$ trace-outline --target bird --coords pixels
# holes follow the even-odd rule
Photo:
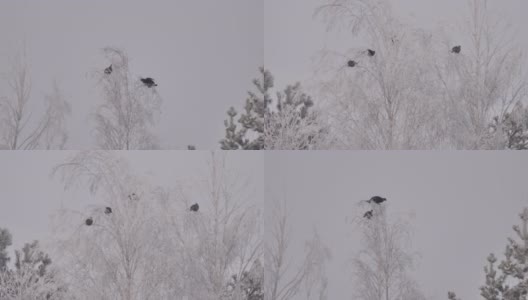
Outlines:
[[[106,207],[104,213],[107,214],[107,215],[112,213],[112,211],[111,207]]]
[[[365,202],[370,203],[380,204],[386,201],[388,199],[378,196],[374,196],[372,197],[368,200]]]
[[[108,66],[110,67],[105,68],[104,73],[108,75],[109,74],[111,74],[113,70],[112,65]]]
[[[85,220],[85,224],[88,226],[91,226],[93,223],[93,219],[90,217]]]
[[[153,86],[157,86],[157,85],[152,78],[148,77],[146,78],[141,78],[140,80],[149,88],[151,88]]]
[[[459,54],[461,51],[461,46],[459,45],[455,46],[454,46],[451,51],[453,53]]]
[[[363,216],[364,218],[371,219],[373,216],[373,210],[369,210],[371,211],[367,211]]]
[[[357,62],[353,60],[349,60],[347,64],[349,68],[350,67],[355,67],[357,64]]]
[[[133,193],[128,196],[129,200],[138,200],[138,199],[135,193]]]
[[[368,49],[367,48],[368,56],[373,57],[374,56],[376,52],[374,50]]]
[[[197,212],[199,210],[199,206],[198,203],[193,204],[190,208],[190,212],[191,211]]]

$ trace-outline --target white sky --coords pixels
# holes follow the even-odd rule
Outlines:
[[[486,257],[492,252],[502,259],[507,237],[514,237],[512,226],[519,223],[518,215],[524,207],[528,207],[528,192],[525,173],[528,168],[528,154],[521,152],[464,151],[456,152],[408,152],[389,151],[385,152],[323,151],[301,152],[282,151],[278,152],[267,152],[265,158],[265,195],[267,204],[274,197],[287,195],[292,212],[291,220],[293,226],[291,255],[293,262],[298,262],[305,240],[310,237],[313,225],[317,226],[323,241],[331,248],[334,257],[327,270],[330,278],[328,299],[351,299],[352,284],[350,274],[346,270],[347,262],[360,246],[359,231],[345,221],[346,217],[364,213],[364,208],[358,208],[357,201],[379,195],[388,198],[388,215],[407,218],[414,213],[413,226],[413,249],[421,254],[415,276],[430,300],[446,300],[448,290],[455,291],[463,300],[480,299],[479,288],[484,281],[483,267],[487,264]]]
[[[161,120],[155,131],[160,138],[162,147],[166,149],[181,149],[192,143],[200,149],[219,149],[219,140],[225,135],[223,122],[230,106],[242,109],[253,78],[258,75],[258,67],[263,64],[263,23],[262,0],[225,0],[175,1],[165,0],[143,1],[136,0],[88,1],[53,0],[46,1],[24,0],[2,0],[0,4],[0,96],[8,96],[4,77],[11,57],[21,50],[25,42],[30,65],[33,88],[30,109],[36,116],[41,112],[43,95],[50,90],[52,82],[55,78],[72,104],[73,114],[68,123],[70,138],[66,149],[95,149],[96,145],[93,139],[93,124],[89,117],[100,97],[94,80],[88,77],[88,73],[105,68],[108,64],[100,50],[108,45],[124,49],[129,54],[132,73],[137,76],[153,77],[159,85],[157,90],[163,99]]]

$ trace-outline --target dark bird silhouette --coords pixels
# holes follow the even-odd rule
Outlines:
[[[157,85],[152,78],[148,77],[146,78],[141,78],[140,80],[149,88],[151,88],[153,86],[157,86]]]
[[[365,202],[371,203],[380,204],[386,201],[388,199],[378,196],[374,196],[372,197],[368,200]]]
[[[455,46],[454,46],[451,51],[453,53],[459,54],[461,51],[461,46],[459,45]]]
[[[105,68],[104,73],[107,74],[111,74],[113,70],[112,65],[108,66],[110,67]]]
[[[106,207],[104,213],[107,214],[107,215],[112,213],[112,211],[111,207]]]
[[[367,52],[368,52],[368,56],[373,57],[374,56],[376,52],[374,50],[368,49]]]
[[[93,223],[93,219],[90,217],[85,220],[85,224],[88,226],[91,226]]]
[[[347,64],[349,68],[350,67],[355,67],[357,64],[357,62],[353,60],[349,60]]]
[[[190,211],[192,211],[197,212],[199,209],[199,205],[196,203],[194,204],[190,207]]]
[[[373,216],[373,210],[369,210],[371,211],[367,211],[363,216],[365,218],[366,218],[370,220]]]

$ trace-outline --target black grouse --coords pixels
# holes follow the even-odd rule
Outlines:
[[[93,219],[90,217],[86,219],[85,223],[87,226],[91,226],[93,223]]]
[[[373,210],[369,210],[371,211],[367,211],[363,216],[364,218],[371,219],[373,216]]]
[[[104,72],[106,74],[111,74],[113,70],[112,65],[111,65],[105,69]]]
[[[347,64],[349,68],[350,67],[355,67],[357,64],[357,62],[353,60],[349,60]]]
[[[374,50],[368,49],[367,52],[368,52],[368,56],[373,57],[374,56],[376,52]]]
[[[369,199],[371,200],[367,200],[368,203],[372,203],[372,202],[376,204],[380,204],[386,201],[388,199],[384,198],[383,198],[379,196],[374,196]]]
[[[197,212],[199,209],[199,205],[196,203],[194,204],[190,207],[190,211],[192,211]]]
[[[112,211],[111,207],[106,207],[104,213],[107,214],[107,215],[112,213]]]
[[[148,77],[146,78],[141,78],[140,80],[149,88],[151,88],[153,86],[157,86],[157,85],[152,78]]]
[[[454,46],[451,51],[453,53],[459,54],[461,51],[461,46],[459,45],[455,46]]]

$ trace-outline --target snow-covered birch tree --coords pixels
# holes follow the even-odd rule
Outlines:
[[[188,216],[186,229],[187,243],[186,267],[187,291],[189,299],[221,299],[246,300],[250,296],[257,296],[256,292],[247,294],[244,278],[255,280],[254,285],[262,285],[263,277],[261,265],[262,257],[262,211],[258,203],[248,200],[255,196],[250,181],[242,179],[232,172],[226,163],[226,159],[213,152],[209,165],[208,174],[203,187],[206,208]]]
[[[489,124],[495,115],[499,127],[504,123],[516,105],[525,101],[528,91],[528,84],[524,70],[525,61],[524,54],[511,29],[506,23],[493,14],[486,0],[469,0],[468,5],[470,13],[467,21],[462,24],[458,30],[463,41],[469,42],[462,46],[460,53],[453,53],[451,49],[456,43],[446,33],[442,46],[438,47],[445,51],[437,51],[439,60],[436,64],[436,69],[438,74],[445,111],[447,129],[452,146],[457,149],[503,149],[508,146],[501,127],[496,133],[500,134],[499,138],[490,138],[490,129]]]
[[[449,30],[444,29],[439,32],[430,32],[404,24],[394,13],[388,0],[375,1],[359,0],[328,0],[316,10],[316,15],[322,17],[329,29],[346,29],[355,43],[355,47],[341,52],[329,50],[323,51],[318,72],[321,77],[319,97],[327,99],[330,108],[327,115],[335,135],[345,148],[372,149],[505,149],[508,143],[504,130],[490,128],[490,122],[501,128],[516,104],[526,102],[527,84],[524,68],[525,61],[523,52],[516,41],[512,30],[493,14],[486,0],[468,0],[470,15],[459,28],[449,24]]]
[[[408,223],[403,220],[391,220],[387,214],[385,205],[373,204],[373,210],[371,219],[365,219],[360,222],[362,233],[362,247],[358,253],[354,255],[352,262],[352,271],[354,282],[354,292],[356,299],[367,300],[421,300],[425,299],[416,282],[411,278],[410,273],[414,264],[415,256],[409,247],[410,237]]]
[[[316,16],[322,17],[329,29],[345,29],[356,42],[357,46],[344,52],[326,50],[322,52],[319,71],[321,78],[320,97],[329,100],[329,117],[335,133],[345,148],[362,149],[422,149],[435,147],[438,139],[438,131],[435,124],[437,120],[434,73],[432,69],[430,36],[423,32],[406,26],[395,17],[389,1],[345,0],[328,0],[316,10]]]
[[[291,240],[291,226],[289,222],[290,216],[287,204],[287,199],[281,200],[272,200],[270,206],[272,210],[267,225],[266,230],[270,232],[266,239],[265,252],[265,299],[270,300],[285,300],[290,299],[299,294],[304,289],[306,299],[314,299],[323,300],[326,296],[326,288],[327,282],[324,272],[326,263],[331,257],[330,250],[324,245],[316,230],[313,236],[305,245],[305,251],[301,261],[295,266],[291,263],[292,253],[289,252]]]
[[[126,53],[119,49],[109,47],[102,49],[112,68],[111,73],[103,69],[96,73],[101,88],[103,99],[94,116],[96,127],[95,127],[97,143],[104,150],[131,150],[158,149],[158,141],[156,136],[152,131],[153,127],[157,122],[162,100],[154,86],[148,87],[131,73],[129,63],[129,59]]]
[[[127,163],[111,152],[97,151],[78,153],[67,162],[56,167],[54,172],[61,175],[66,188],[80,184],[88,186],[93,195],[104,200],[104,205],[88,207],[81,211],[62,210],[58,214],[56,224],[56,251],[57,261],[71,290],[78,299],[181,299],[183,286],[182,273],[178,272],[180,264],[180,245],[175,237],[179,231],[170,220],[181,218],[185,210],[174,201],[168,201],[168,195],[163,189],[148,184],[132,173]]]
[[[51,92],[44,96],[44,111],[39,119],[30,108],[31,100],[32,85],[29,65],[25,53],[22,53],[12,60],[11,68],[6,75],[8,85],[9,95],[0,95],[0,149],[21,150],[48,149],[63,149],[68,138],[68,134],[66,130],[65,119],[71,112],[71,107],[56,82],[53,83]]]

